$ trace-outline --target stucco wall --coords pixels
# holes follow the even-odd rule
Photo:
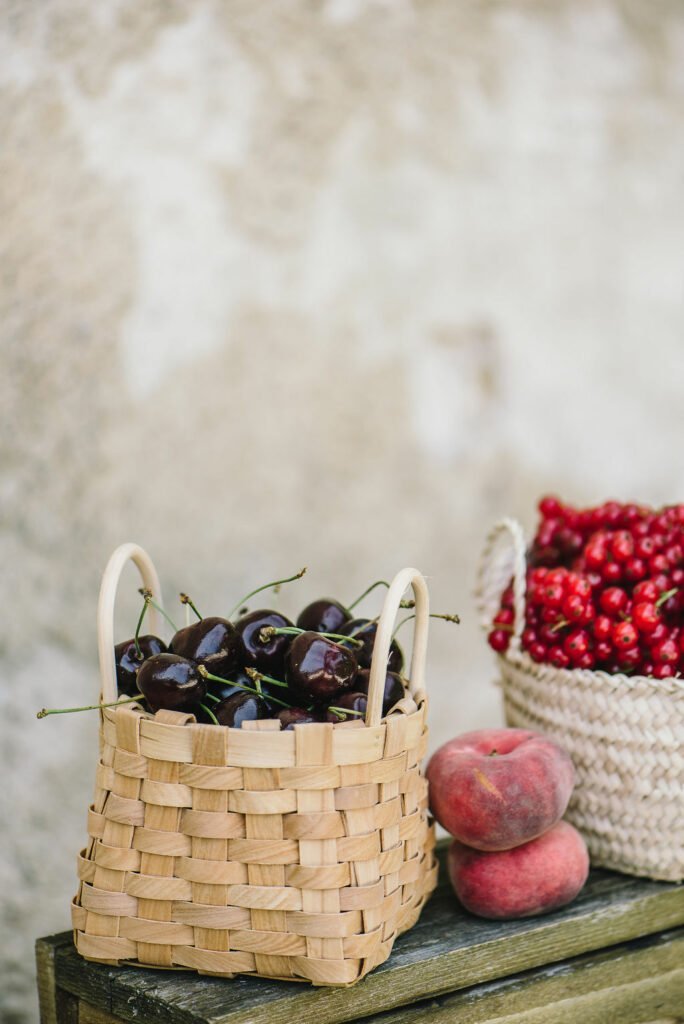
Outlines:
[[[430,657],[433,747],[456,732],[501,721],[492,661],[477,628],[471,594],[477,557],[487,525],[504,512],[532,522],[536,495],[553,488],[580,501],[613,495],[659,501],[684,497],[680,446],[683,415],[684,11],[670,2],[453,3],[447,2],[113,2],[0,0],[0,392],[2,519],[0,531],[0,636],[3,853],[0,868],[3,920],[0,1016],[10,1024],[33,1018],[32,940],[65,926],[94,775],[95,716],[34,720],[36,708],[86,702],[96,694],[94,607],[101,568],[113,545],[135,538],[153,553],[169,596],[188,588],[202,607],[219,613],[252,585],[308,564],[309,573],[282,607],[328,592],[348,600],[372,580],[413,562],[430,577],[434,608],[460,612],[461,627],[434,625]],[[132,574],[122,601],[120,636],[129,635],[136,607]]]

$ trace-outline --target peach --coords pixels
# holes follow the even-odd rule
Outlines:
[[[448,866],[451,883],[458,898],[465,908],[477,915],[493,919],[510,919],[546,913],[571,902],[580,892],[587,878],[589,867],[589,859],[585,843],[578,831],[566,821],[560,821],[547,832],[533,840],[508,850],[488,852],[471,849],[454,840],[449,849]]]
[[[569,754],[551,739],[533,731],[513,728],[502,728],[466,733],[446,743],[434,753],[427,768],[431,812],[439,823],[453,836],[465,844],[481,850],[503,850],[525,843],[551,828],[564,815],[574,784],[574,769]]]

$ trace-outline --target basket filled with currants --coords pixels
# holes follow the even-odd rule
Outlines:
[[[518,522],[508,518],[497,524],[487,538],[480,568],[478,598],[482,624],[498,657],[507,724],[544,732],[562,744],[574,760],[577,782],[566,816],[583,834],[594,865],[671,882],[684,879],[684,534],[684,504],[658,509],[610,501],[596,507],[579,510],[549,495],[539,502],[540,522],[529,547]]]
[[[202,618],[189,597],[180,597],[196,620],[176,629],[168,645],[158,636],[163,608],[157,572],[145,551],[135,544],[118,547],[104,571],[98,609],[98,637],[101,674],[100,752],[94,801],[88,815],[89,843],[79,856],[80,885],[72,913],[76,947],[89,960],[191,970],[222,976],[244,974],[329,985],[351,985],[389,957],[395,937],[413,925],[435,885],[434,830],[427,811],[427,785],[420,768],[427,742],[424,676],[429,611],[427,585],[419,571],[404,568],[390,584],[378,618],[362,619],[336,600],[320,600],[306,606],[295,623],[270,608],[244,609],[243,603],[274,584],[254,590],[226,617]],[[131,559],[142,576],[143,606],[133,640],[114,645],[113,612],[120,574]],[[415,624],[410,671],[405,678],[403,654],[394,636],[399,607],[408,607]]]

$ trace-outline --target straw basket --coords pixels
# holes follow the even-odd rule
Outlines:
[[[677,679],[664,680],[585,670],[561,670],[547,664],[536,663],[520,648],[521,634],[524,627],[526,559],[523,531],[518,523],[507,518],[493,528],[486,542],[480,570],[478,597],[483,627],[489,632],[504,589],[513,578],[515,625],[508,650],[498,658],[507,724],[542,731],[562,744],[572,757],[578,780],[566,816],[584,835],[593,864],[632,874],[672,881],[684,880],[684,681]]]
[[[88,816],[89,844],[79,857],[80,889],[72,907],[76,949],[88,960],[194,970],[215,975],[247,974],[327,985],[351,985],[389,957],[396,936],[414,924],[435,885],[434,830],[427,816],[427,784],[419,769],[427,744],[427,702],[423,686],[428,624],[428,592],[421,573],[404,568],[391,583],[380,619],[371,671],[366,721],[333,724],[305,724],[283,732],[276,721],[258,721],[240,729],[195,723],[195,717],[162,710],[153,716],[130,704],[101,711],[100,753],[94,802]],[[120,572],[131,558],[147,586],[160,598],[159,580],[147,554],[136,545],[124,545],[113,554],[103,576],[98,612],[99,646],[103,701],[117,700],[113,651],[113,608]],[[385,670],[394,621],[402,595],[412,584],[416,613],[409,693],[389,716],[381,720]]]

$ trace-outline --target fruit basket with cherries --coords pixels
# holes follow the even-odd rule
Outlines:
[[[519,524],[509,518],[498,523],[488,535],[480,568],[478,595],[482,624],[498,657],[506,718],[510,725],[539,730],[558,740],[572,756],[578,780],[566,817],[583,832],[594,864],[634,874],[672,881],[684,879],[684,532],[684,504],[657,509],[611,501],[594,508],[577,509],[551,496],[541,499],[539,528],[528,547]]]
[[[336,600],[319,601],[305,607],[295,624],[273,609],[244,610],[237,616],[201,618],[189,597],[181,597],[198,619],[175,631],[169,647],[157,636],[162,608],[158,576],[145,550],[131,543],[116,549],[104,572],[98,609],[98,636],[101,674],[100,749],[95,798],[88,815],[89,844],[79,857],[80,888],[72,906],[76,948],[89,960],[191,970],[218,975],[248,974],[328,985],[351,985],[388,957],[395,938],[415,922],[436,881],[434,830],[427,813],[427,784],[419,767],[427,745],[425,670],[429,596],[424,578],[416,569],[403,569],[389,585],[381,615],[374,620],[360,619]],[[113,615],[119,576],[130,559],[142,574],[144,604],[134,639],[114,645]],[[415,607],[414,636],[409,678],[403,677],[403,654],[393,635],[399,607]],[[145,615],[151,617],[152,633],[141,634]],[[411,585],[413,601],[403,599]]]

